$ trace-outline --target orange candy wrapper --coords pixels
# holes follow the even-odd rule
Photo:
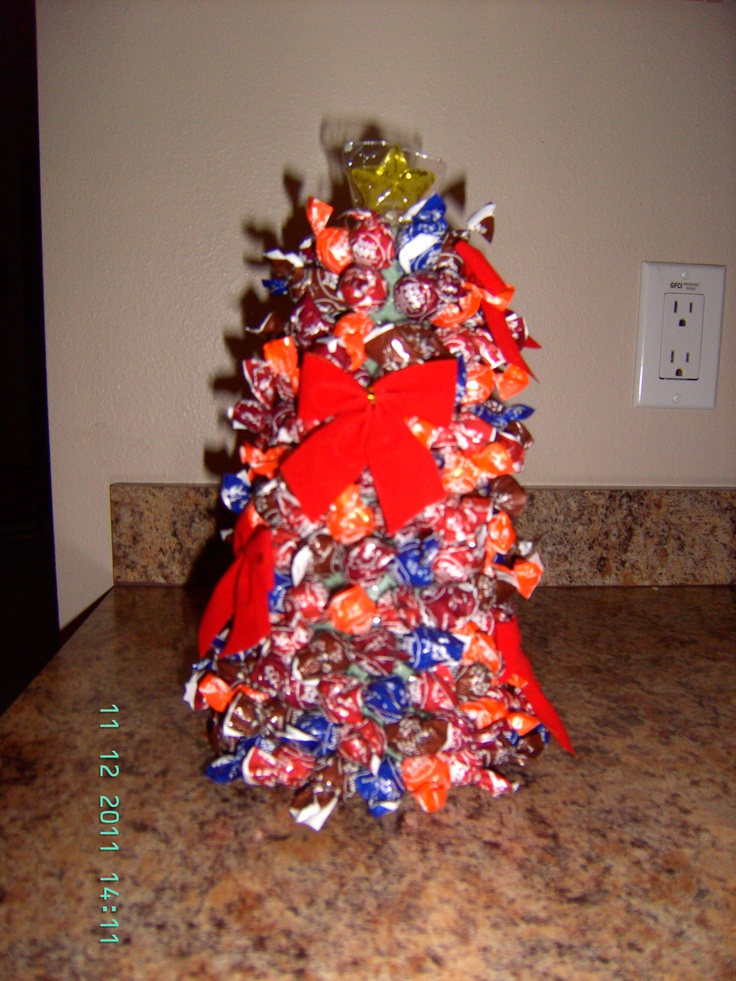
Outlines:
[[[506,512],[497,512],[487,523],[488,536],[486,546],[488,556],[492,562],[495,553],[507,554],[518,537],[510,517]]]
[[[403,760],[401,770],[406,789],[410,792],[415,800],[425,812],[432,813],[443,807],[446,802],[448,789],[451,785],[450,769],[447,763],[436,756],[413,756]]]
[[[213,673],[206,673],[199,682],[198,691],[210,707],[219,712],[223,712],[231,700],[234,693],[226,682]]]
[[[330,623],[338,630],[346,634],[352,635],[365,633],[373,624],[377,611],[376,603],[372,601],[361,585],[355,585],[335,595],[329,604],[328,611]]]
[[[242,443],[239,453],[242,464],[250,466],[252,473],[270,478],[274,476],[286,447],[276,447],[263,451],[248,443]]]
[[[516,578],[518,591],[526,600],[530,597],[541,579],[544,569],[541,560],[536,553],[527,560],[520,560],[515,562],[513,568],[513,572]]]
[[[530,378],[527,372],[520,367],[512,364],[507,366],[505,370],[501,372],[496,372],[495,384],[499,399],[504,401],[515,396],[525,389],[530,384]]]
[[[349,243],[349,234],[347,229],[336,226],[327,227],[327,224],[334,210],[331,206],[315,198],[310,198],[307,204],[307,216],[315,236],[316,251],[321,264],[332,273],[339,274],[353,261]]]
[[[446,327],[457,326],[476,314],[479,309],[483,296],[483,292],[473,284],[465,283],[466,292],[458,302],[448,304],[437,314],[432,317],[430,322],[437,327]]]
[[[284,375],[288,380],[295,395],[298,391],[299,385],[298,353],[293,338],[287,337],[264,343],[264,358],[276,375]]]
[[[507,474],[513,474],[515,470],[514,463],[510,453],[500,442],[492,442],[480,451],[473,454],[471,458],[473,463],[484,476],[491,478]]]
[[[350,356],[352,371],[361,366],[366,360],[365,346],[364,341],[375,325],[367,314],[360,312],[352,312],[341,317],[335,325],[334,333],[343,343]]]
[[[373,512],[362,500],[358,486],[353,484],[347,487],[338,497],[330,508],[327,517],[327,529],[334,540],[343,544],[350,544],[356,542],[370,534],[375,530],[375,520]]]
[[[469,369],[467,374],[466,391],[463,397],[463,404],[481,404],[489,399],[497,385],[497,373],[487,365],[481,364],[476,364]]]
[[[467,645],[462,658],[463,663],[472,663],[479,662],[485,665],[496,676],[500,675],[503,667],[502,659],[491,636],[483,632],[474,623],[470,622],[462,628],[455,631],[455,635],[466,639]]]

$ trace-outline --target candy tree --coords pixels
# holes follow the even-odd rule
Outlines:
[[[242,363],[249,391],[230,411],[243,469],[223,478],[222,499],[237,518],[232,538],[234,562],[211,596],[199,632],[200,655],[184,694],[192,708],[207,711],[215,758],[206,773],[218,783],[241,778],[254,787],[290,786],[295,790],[291,812],[296,820],[319,830],[341,799],[359,794],[375,816],[395,810],[407,793],[428,813],[443,806],[450,787],[473,784],[496,796],[518,789],[522,767],[545,747],[550,734],[572,752],[562,721],[543,694],[522,649],[515,611],[517,597],[529,598],[544,570],[532,543],[518,538],[514,526],[527,498],[516,478],[532,441],[525,424],[533,409],[515,399],[531,381],[523,349],[534,347],[523,319],[509,307],[514,292],[470,241],[471,233],[491,241],[494,205],[482,207],[460,230],[449,227],[444,200],[432,190],[442,164],[420,153],[380,142],[347,144],[344,163],[356,207],[335,221],[331,206],[312,198],[306,205],[312,236],[294,252],[271,251],[268,291],[288,298],[291,311],[283,323],[272,313],[260,328],[261,354]]]

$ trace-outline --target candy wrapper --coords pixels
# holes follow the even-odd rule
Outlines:
[[[510,308],[514,291],[470,240],[471,233],[491,239],[495,206],[483,205],[460,230],[451,228],[435,184],[443,169],[441,162],[406,148],[375,142],[346,146],[345,165],[356,208],[339,217],[327,203],[310,198],[305,211],[313,234],[296,252],[271,251],[267,289],[293,303],[283,327],[273,316],[260,354],[242,363],[248,390],[230,412],[243,469],[222,479],[222,500],[235,517],[233,565],[214,590],[199,629],[200,656],[184,694],[192,709],[206,711],[214,758],[206,772],[217,783],[240,779],[253,788],[288,786],[296,791],[290,814],[317,831],[343,800],[358,794],[375,817],[394,811],[408,798],[428,813],[442,807],[453,788],[476,784],[495,797],[519,788],[521,770],[553,737],[572,753],[563,724],[537,682],[522,646],[516,615],[517,598],[529,599],[544,570],[532,542],[520,540],[514,527],[527,499],[517,479],[533,439],[525,425],[533,410],[517,399],[534,378],[523,351],[535,347],[523,319]]]

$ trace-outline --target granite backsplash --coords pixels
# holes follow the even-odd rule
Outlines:
[[[528,504],[516,527],[521,537],[534,539],[546,566],[543,583],[548,586],[724,585],[736,582],[736,489],[614,489],[566,487],[527,488]],[[214,582],[231,561],[230,547],[221,540],[219,529],[230,516],[220,506],[217,485],[117,483],[110,487],[114,584],[177,584]]]

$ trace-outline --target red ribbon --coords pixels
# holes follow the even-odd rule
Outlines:
[[[318,519],[346,487],[357,479],[367,466],[371,471],[388,530],[392,534],[428,505],[445,496],[437,466],[431,454],[410,431],[404,419],[415,416],[442,427],[450,424],[454,407],[457,370],[455,359],[439,359],[388,373],[366,390],[351,376],[327,360],[311,354],[305,354],[300,385],[298,416],[306,423],[326,423],[313,431],[281,466],[282,475],[312,521]]]
[[[232,618],[232,624],[221,656],[248,650],[270,633],[268,593],[274,586],[273,553],[270,529],[263,525],[253,525],[248,512],[244,512],[235,528],[233,542],[235,561],[216,586],[201,621],[199,631],[199,656],[204,656],[211,646],[214,639]]]
[[[494,630],[494,637],[498,648],[501,652],[504,660],[504,670],[499,680],[503,682],[513,675],[517,675],[526,682],[521,690],[532,707],[536,717],[555,737],[560,745],[571,754],[575,753],[562,721],[551,702],[547,699],[534,675],[531,665],[521,647],[521,635],[516,616],[509,621],[497,621]]]
[[[536,379],[536,377],[526,363],[508,325],[503,310],[484,300],[481,304],[485,319],[494,341],[508,363],[516,365]],[[472,278],[476,283],[494,296],[507,287],[482,253],[461,239],[455,246],[456,251],[460,256]]]

